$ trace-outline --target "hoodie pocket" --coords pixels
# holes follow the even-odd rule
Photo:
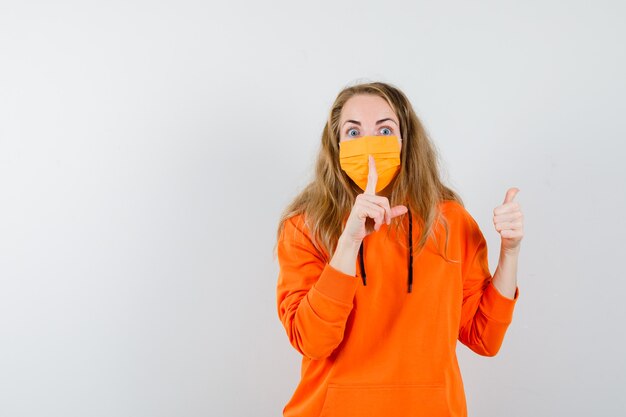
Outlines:
[[[365,385],[348,385],[331,383],[328,386],[320,417],[404,417],[408,416],[415,417],[446,417],[450,416],[446,398],[445,387],[443,383],[423,384]]]

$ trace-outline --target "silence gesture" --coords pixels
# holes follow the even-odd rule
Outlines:
[[[378,177],[374,158],[369,154],[368,179],[364,193],[357,195],[355,201],[343,232],[343,235],[349,240],[360,243],[365,237],[374,231],[378,231],[383,223],[390,224],[392,218],[407,213],[408,210],[406,206],[400,205],[391,208],[387,197],[377,196],[375,193]]]

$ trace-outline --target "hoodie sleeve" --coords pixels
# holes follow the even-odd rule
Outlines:
[[[513,299],[503,296],[493,284],[488,262],[488,253],[486,241],[475,220],[467,212],[465,222],[466,261],[463,265],[463,297],[460,328],[458,339],[471,350],[483,356],[495,356],[499,351],[507,329],[512,320],[514,308],[519,295],[519,286],[517,288]]]
[[[322,359],[328,357],[343,339],[346,322],[353,308],[353,301],[359,282],[356,276],[346,274],[336,269],[326,262],[314,246],[302,221],[295,221],[302,216],[295,216],[285,221],[283,232],[277,243],[277,254],[279,265],[279,272],[277,286],[277,305],[279,317],[294,348],[303,355],[311,359]]]

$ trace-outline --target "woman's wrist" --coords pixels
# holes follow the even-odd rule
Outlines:
[[[332,267],[348,275],[356,276],[356,260],[360,248],[361,242],[356,241],[347,238],[342,234],[338,240],[336,249],[330,262],[329,263]]]

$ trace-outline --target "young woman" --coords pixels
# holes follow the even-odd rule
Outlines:
[[[285,417],[414,416],[467,416],[466,401],[455,349],[458,340],[479,355],[494,356],[499,351],[519,294],[516,276],[518,255],[523,234],[522,215],[519,204],[512,200],[519,189],[510,188],[502,205],[494,208],[494,226],[501,236],[500,261],[492,278],[489,269],[486,241],[474,218],[467,212],[460,197],[440,181],[437,152],[406,96],[393,85],[377,82],[347,87],[337,95],[323,131],[314,179],[283,212],[277,233],[276,253],[278,257],[277,310],[292,346],[302,354],[301,380],[282,413]]]

